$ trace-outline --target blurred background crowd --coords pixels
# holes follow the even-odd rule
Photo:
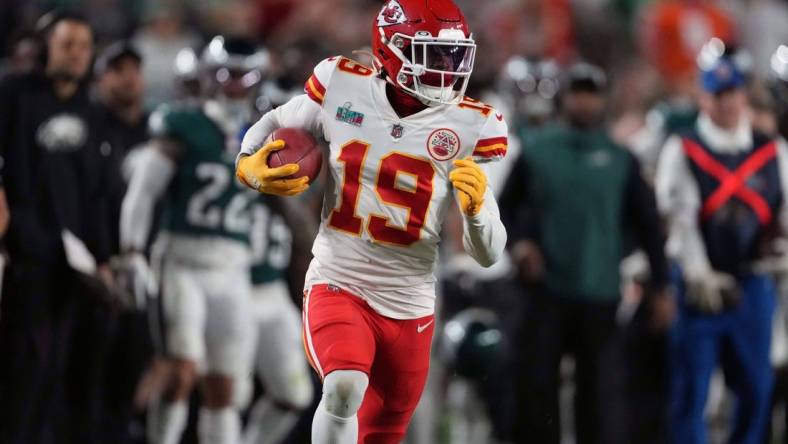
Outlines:
[[[449,220],[440,266],[439,324],[430,379],[407,440],[413,443],[747,443],[788,442],[788,324],[785,320],[788,276],[782,214],[785,169],[777,152],[749,172],[737,169],[761,146],[782,151],[788,130],[788,7],[786,0],[456,0],[467,17],[479,48],[468,94],[493,105],[505,115],[510,129],[508,158],[489,170],[509,236],[509,256],[491,269],[481,269],[462,251],[457,220]],[[70,112],[91,117],[86,135],[66,119],[50,131],[76,139],[97,139],[98,160],[81,163],[71,176],[27,167],[41,158],[17,154],[29,142],[9,125],[26,126],[54,102],[34,94],[24,104],[8,100],[16,84],[4,79],[0,104],[0,147],[4,159],[0,219],[8,269],[17,274],[4,276],[0,336],[0,443],[144,443],[149,420],[148,407],[163,391],[156,299],[137,301],[117,297],[123,259],[119,228],[130,157],[151,138],[147,116],[162,104],[201,99],[202,50],[217,35],[247,38],[265,52],[252,107],[258,115],[303,92],[303,83],[320,60],[340,53],[368,64],[371,22],[383,0],[6,0],[0,3],[0,76],[13,79],[44,68],[57,56],[49,45],[53,10],[72,11],[89,25],[89,69],[76,73],[86,101],[69,102]],[[304,196],[298,221],[290,218],[285,276],[294,306],[299,306],[304,273],[321,202],[319,185]],[[49,252],[63,250],[60,228],[69,228],[89,245],[98,278],[64,289],[62,272],[39,264],[62,260]],[[702,266],[693,269],[691,239],[675,234],[680,223],[701,218],[697,202],[680,198],[688,189],[710,199],[727,182],[730,192],[702,223]],[[318,395],[274,441],[260,430],[246,442],[308,442],[309,423]],[[708,160],[714,148],[693,149],[694,144],[714,146],[702,125],[716,128],[725,147],[745,122],[747,149]],[[109,195],[109,217],[98,227],[90,202],[96,195]],[[678,143],[692,160],[692,167],[672,164],[665,152]],[[34,175],[55,174],[57,191],[42,191]],[[769,208],[758,210],[758,198],[730,198],[748,192],[743,183],[761,193]],[[182,442],[197,442],[196,415],[191,414]],[[255,381],[256,400],[277,389]],[[62,194],[73,182],[90,197]],[[699,184],[687,185],[677,171],[685,168]],[[109,243],[96,249],[98,233],[105,231]],[[46,147],[47,131],[37,131],[37,143]],[[72,268],[83,258],[66,258]]]

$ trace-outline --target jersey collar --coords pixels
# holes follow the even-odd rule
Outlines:
[[[370,82],[370,86],[373,106],[380,119],[388,123],[397,123],[406,126],[411,127],[411,132],[414,128],[420,128],[429,124],[434,120],[444,114],[447,110],[447,105],[443,105],[428,107],[416,113],[403,118],[398,115],[389,102],[385,91],[386,85],[385,80],[375,78]]]

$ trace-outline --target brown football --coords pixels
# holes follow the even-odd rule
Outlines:
[[[289,177],[296,178],[305,176],[309,177],[309,182],[312,183],[320,173],[322,165],[322,152],[321,148],[313,136],[308,132],[302,129],[296,128],[281,128],[274,131],[269,137],[269,141],[282,139],[285,143],[285,147],[278,151],[272,152],[268,157],[268,165],[273,168],[294,162],[300,166],[300,170]]]

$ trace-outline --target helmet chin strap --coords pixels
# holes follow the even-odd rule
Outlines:
[[[384,77],[386,82],[390,85],[394,87],[395,90],[399,92],[417,100],[426,106],[431,107],[440,105],[440,103],[418,95],[411,91],[402,87],[399,83],[395,82],[387,73]]]

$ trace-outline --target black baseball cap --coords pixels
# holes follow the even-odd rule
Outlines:
[[[98,75],[102,74],[112,67],[116,63],[120,60],[127,57],[134,59],[138,63],[142,63],[142,57],[138,51],[126,40],[122,40],[109,45],[99,54],[95,62],[94,69],[94,73]]]

